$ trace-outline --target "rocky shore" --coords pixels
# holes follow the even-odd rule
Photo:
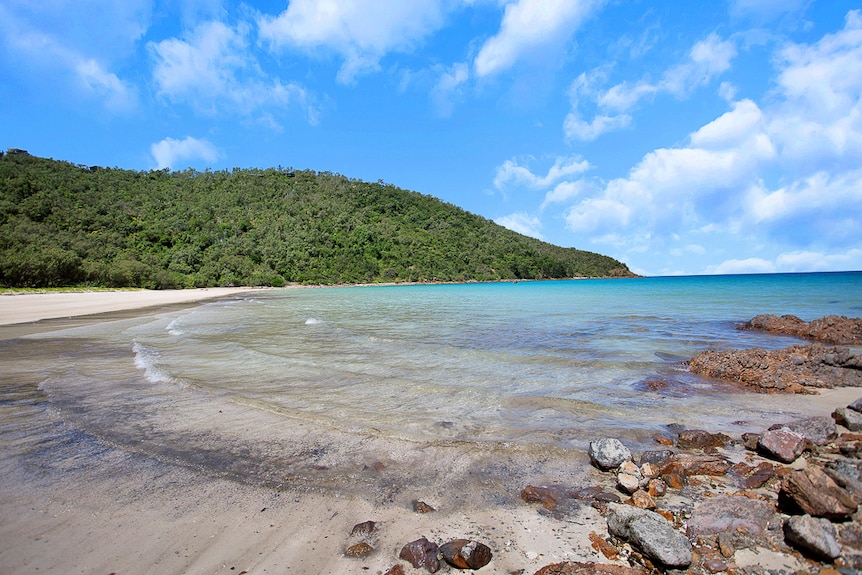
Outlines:
[[[585,508],[597,513],[589,524],[589,544],[602,561],[567,561],[547,564],[533,575],[633,575],[654,573],[727,574],[810,574],[833,575],[862,573],[862,414],[862,397],[846,406],[839,406],[830,417],[816,417],[775,424],[757,434],[747,432],[736,438],[674,423],[654,438],[657,448],[635,454],[617,438],[598,438],[590,443],[589,456],[597,475],[593,485],[526,485],[519,495],[524,504],[536,507],[536,512],[564,523],[583,521]],[[862,387],[862,357],[847,346],[862,343],[862,320],[832,316],[806,324],[793,316],[758,316],[739,329],[757,329],[827,341],[772,351],[758,349],[703,352],[688,362],[691,372],[736,382],[760,392],[816,393],[815,388]],[[434,573],[441,569],[478,570],[489,564],[498,550],[467,537],[439,543],[424,538],[404,543],[398,558],[385,575],[400,575],[409,571]],[[362,557],[374,552],[375,525],[371,521],[356,525],[350,537],[363,539],[344,550],[346,556]],[[414,503],[415,513],[429,513],[435,510],[421,502]],[[510,575],[523,575],[527,570],[509,571]]]

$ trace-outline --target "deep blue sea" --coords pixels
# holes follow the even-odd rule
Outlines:
[[[562,474],[562,459],[579,457],[591,438],[608,435],[622,438],[635,449],[649,449],[653,436],[673,423],[736,434],[814,412],[815,406],[803,397],[758,395],[689,374],[682,362],[706,348],[783,347],[799,342],[793,338],[738,330],[737,325],[761,313],[794,314],[807,321],[830,314],[862,316],[862,272],[680,277],[467,284],[301,288],[255,292],[190,307],[175,307],[133,317],[108,316],[79,327],[56,329],[47,321],[43,333],[0,340],[0,434],[8,447],[4,465],[15,465],[16,457],[62,449],[73,467],[106,448],[251,482],[327,486],[341,490],[351,481],[381,491],[421,475],[441,485],[451,476],[481,483],[493,475]],[[430,463],[419,454],[434,454]]]

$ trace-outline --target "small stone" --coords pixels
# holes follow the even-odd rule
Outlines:
[[[438,548],[437,544],[429,541],[424,537],[405,545],[400,552],[399,558],[406,560],[415,568],[426,568],[430,573],[434,573],[439,569]]]
[[[651,560],[668,567],[686,568],[692,563],[691,544],[687,538],[675,530],[667,520],[654,512],[625,505],[609,504],[607,517],[609,533],[628,541]]]
[[[708,572],[713,573],[718,573],[727,570],[727,563],[721,559],[717,558],[710,558],[703,561],[703,566]]]
[[[801,550],[821,560],[832,561],[840,555],[841,550],[836,540],[836,530],[829,520],[822,518],[818,519],[807,515],[791,517],[784,525],[784,532],[786,541]]]
[[[492,558],[492,553],[490,548],[486,545],[482,543],[465,539],[456,539],[440,546],[443,557],[450,565],[462,569],[480,569],[489,563]]]
[[[862,414],[858,411],[846,408],[839,408],[834,411],[832,415],[836,422],[838,424],[843,426],[852,432],[862,431]]]
[[[643,490],[637,490],[632,495],[632,505],[641,509],[655,509],[657,505],[653,497]]]
[[[638,477],[625,473],[620,472],[617,477],[617,483],[620,489],[629,494],[633,493],[639,488],[640,484]]]
[[[375,531],[376,525],[374,521],[365,521],[354,526],[351,532],[351,536],[356,535],[370,535]]]
[[[743,433],[742,438],[743,446],[750,451],[756,451],[757,449],[760,438],[760,435],[755,433]]]
[[[631,451],[618,440],[614,438],[603,438],[590,442],[589,448],[589,455],[592,463],[601,470],[605,471],[617,468],[624,462],[631,459]]]
[[[656,478],[659,473],[659,467],[652,463],[646,462],[641,465],[640,470],[641,474],[644,478],[651,479]]]
[[[647,485],[647,492],[650,496],[655,497],[660,497],[664,496],[666,492],[668,487],[666,483],[661,479],[651,479]]]
[[[395,564],[383,575],[405,575],[405,572],[403,568],[400,564]]]
[[[344,555],[347,557],[356,558],[360,558],[365,557],[372,553],[375,550],[372,546],[365,542],[361,542],[352,546],[351,546],[344,551]]]
[[[528,503],[540,503],[551,512],[555,509],[562,494],[558,488],[541,486],[539,487],[528,485],[521,493],[521,498]]]
[[[721,447],[727,442],[722,436],[712,434],[704,430],[684,430],[679,433],[677,444],[681,449],[690,449],[710,447]]]
[[[758,443],[758,447],[768,456],[785,463],[790,463],[796,460],[803,452],[808,444],[806,438],[802,435],[786,428],[778,428],[780,429],[768,430],[762,435]]]
[[[619,467],[618,471],[624,473],[637,477],[641,477],[641,473],[639,468],[633,461],[629,460],[623,462]]]
[[[417,500],[413,502],[413,508],[414,512],[423,514],[432,512],[437,511],[433,507],[422,501]]]
[[[562,562],[544,566],[540,570],[536,571],[534,575],[646,575],[646,571],[626,566],[610,564],[585,563],[577,562]]]
[[[597,551],[601,553],[608,559],[612,561],[616,560],[619,555],[619,550],[603,538],[593,531],[588,535],[591,542],[591,546]]]
[[[732,535],[728,532],[720,532],[717,537],[719,550],[723,557],[730,558],[735,555],[735,548],[734,548]]]

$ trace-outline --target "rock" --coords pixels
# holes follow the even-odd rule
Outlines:
[[[589,563],[573,562],[563,562],[544,566],[533,575],[646,575],[645,571],[639,569],[618,565]]]
[[[608,559],[613,561],[618,559],[619,551],[616,547],[600,536],[594,531],[590,531],[589,538],[591,542],[591,546],[597,551],[601,553]]]
[[[607,513],[608,529],[610,533],[627,541],[637,548],[650,559],[664,566],[671,567],[686,568],[692,563],[691,544],[687,538],[675,530],[666,519],[654,512],[626,505],[609,504]]]
[[[758,447],[769,457],[785,463],[790,463],[796,460],[803,452],[807,445],[807,439],[802,435],[783,427],[778,429],[770,429],[763,433],[758,443]]]
[[[815,517],[823,517],[833,521],[842,521],[847,519],[856,511],[857,505],[851,496],[834,482],[821,468],[810,467],[803,470],[795,471],[784,479],[779,496],[779,501],[784,503],[791,502],[804,512]]]
[[[640,481],[638,477],[626,473],[620,472],[617,477],[617,484],[620,489],[626,493],[631,494],[637,491],[640,485]]]
[[[790,544],[820,560],[831,561],[838,557],[841,551],[836,539],[836,530],[829,520],[822,518],[815,518],[808,515],[791,517],[784,525],[785,540]]]
[[[365,521],[354,526],[351,532],[351,536],[354,535],[370,535],[375,531],[376,525],[374,521]]]
[[[413,502],[413,508],[414,512],[423,514],[426,513],[430,513],[436,511],[433,507],[422,501],[417,500]]]
[[[764,461],[755,466],[750,466],[744,463],[739,463],[733,466],[732,470],[739,475],[741,486],[747,489],[757,489],[763,486],[776,475],[775,469],[771,463]]]
[[[728,567],[726,562],[721,559],[716,557],[707,559],[703,563],[703,567],[710,573],[718,573],[724,571],[726,571]]]
[[[862,398],[859,398],[847,406],[850,409],[857,412],[862,412]]]
[[[660,476],[665,477],[666,475],[677,474],[684,476],[700,475],[723,476],[730,468],[730,464],[722,457],[717,455],[684,453],[680,453],[675,455],[664,463],[660,471]]]
[[[645,491],[641,490],[637,490],[632,494],[631,501],[632,505],[641,509],[655,509],[657,506],[655,501],[652,496]]]
[[[743,446],[747,449],[751,451],[756,451],[760,438],[760,434],[746,432],[742,434],[742,440]]]
[[[700,353],[687,363],[692,373],[738,383],[759,393],[813,393],[807,388],[828,388],[848,386],[862,386],[862,357],[845,347],[826,346],[820,344],[794,346],[777,350],[766,350],[759,348],[720,351],[712,350]]]
[[[862,480],[860,480],[860,472],[858,468],[847,460],[830,461],[824,469],[824,471],[835,483],[849,494],[857,504],[862,504]]]
[[[862,431],[862,413],[848,408],[837,408],[832,415],[837,424],[841,425],[853,432]]]
[[[558,501],[565,495],[560,488],[543,486],[538,487],[529,485],[521,491],[521,498],[528,503],[541,503],[544,507],[550,511],[555,509]]]
[[[660,497],[664,496],[666,492],[668,487],[666,483],[661,479],[656,478],[649,481],[647,485],[647,493],[652,497]]]
[[[640,472],[642,477],[646,479],[652,479],[658,477],[660,469],[659,469],[658,465],[647,462],[642,464],[640,468]]]
[[[605,471],[617,468],[624,462],[630,460],[632,456],[630,450],[622,444],[619,440],[612,438],[603,438],[590,442],[589,448],[589,455],[592,463],[601,470]]]
[[[760,330],[796,336],[834,344],[849,345],[857,345],[862,344],[862,319],[843,316],[832,315],[814,320],[807,324],[797,316],[785,315],[780,317],[769,314],[764,314],[756,316],[741,326],[741,329],[750,330]]]
[[[489,563],[492,558],[492,553],[490,548],[486,545],[482,543],[465,539],[456,539],[440,546],[443,557],[449,564],[460,569],[480,569]]]
[[[400,564],[395,564],[383,575],[405,575],[405,572],[403,568]]]
[[[715,535],[725,532],[735,531],[741,529],[755,535],[764,533],[773,514],[773,509],[769,504],[763,501],[750,499],[743,496],[720,495],[714,498],[705,500],[694,507],[687,525],[687,534],[692,539],[707,535]]]
[[[660,468],[666,461],[675,455],[675,452],[671,450],[652,450],[650,451],[646,451],[641,454],[639,461],[640,465],[650,464]]]
[[[770,427],[770,429],[777,429],[783,427],[800,434],[813,444],[818,445],[824,445],[834,438],[836,431],[835,421],[832,417],[824,416],[822,417],[813,417],[795,421],[784,424],[778,424]]]
[[[375,550],[372,546],[365,542],[361,542],[351,546],[344,551],[344,555],[347,557],[356,558],[360,558],[365,557],[372,553]]]
[[[709,447],[719,447],[724,446],[729,438],[720,434],[712,434],[704,430],[684,430],[679,433],[677,444],[679,448],[686,449],[691,449]]]
[[[424,537],[404,545],[399,555],[399,558],[406,560],[415,568],[426,568],[430,573],[434,573],[439,569],[438,548],[437,544],[429,541]]]

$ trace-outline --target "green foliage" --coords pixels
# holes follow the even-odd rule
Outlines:
[[[281,169],[218,171],[138,172],[113,168],[91,168],[22,154],[0,156],[0,285],[11,287],[91,286],[163,288],[256,285],[283,286],[290,282],[313,284],[484,280],[632,276],[625,264],[600,254],[552,245],[517,234],[483,218],[426,195],[407,191],[386,184],[365,182],[330,173]]]

